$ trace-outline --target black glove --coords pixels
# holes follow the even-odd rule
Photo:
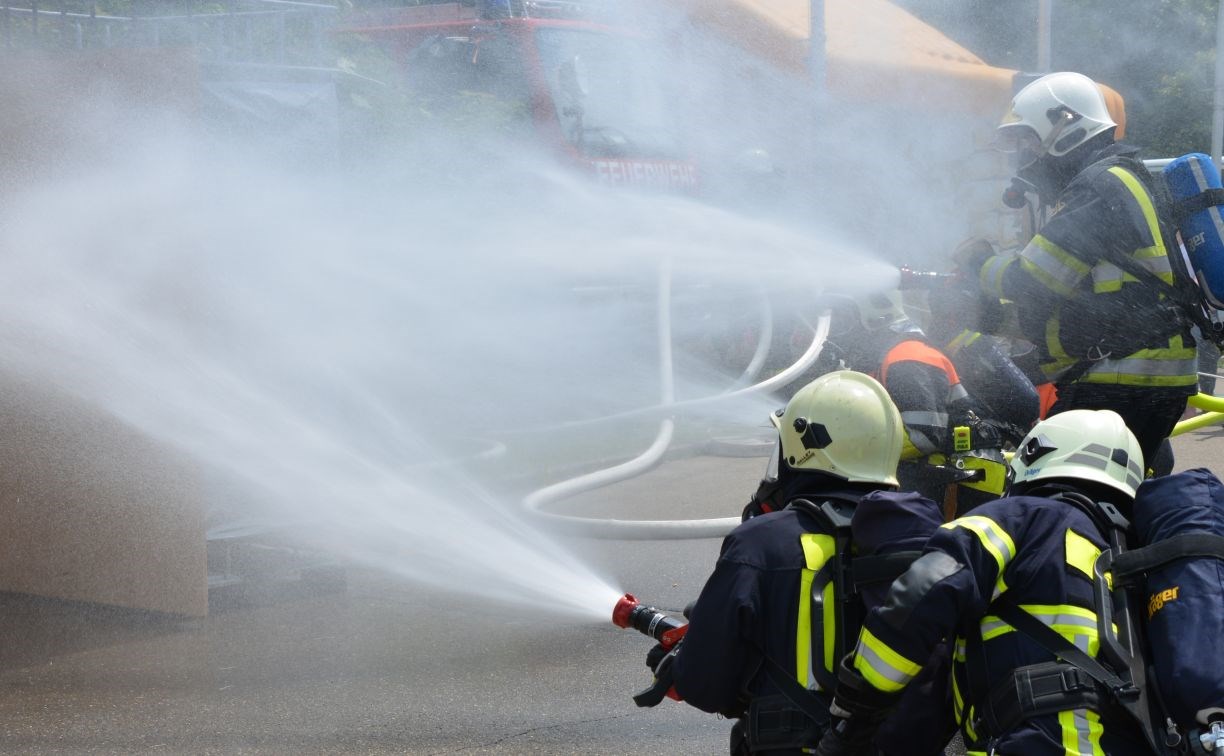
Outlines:
[[[652,672],[656,671],[661,661],[670,653],[675,649],[666,649],[662,644],[657,644],[651,648],[646,657],[646,665]]]
[[[870,753],[872,741],[877,730],[899,697],[899,693],[887,693],[872,687],[852,665],[853,653],[845,657],[840,664],[836,691],[830,713],[832,717],[828,731],[822,738],[816,752],[820,756],[848,756]]]
[[[661,650],[661,646],[656,646],[648,655],[647,663],[654,673],[654,679],[651,686],[632,697],[638,707],[652,707],[661,702],[673,685],[673,672],[671,668],[682,643],[678,643],[670,651],[662,652],[651,666],[652,657],[656,655],[656,649]]]

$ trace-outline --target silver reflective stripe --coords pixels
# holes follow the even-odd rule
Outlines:
[[[1092,443],[1084,446],[1081,451],[1106,457],[1110,456],[1112,452],[1111,448],[1100,444]]]
[[[1098,287],[1104,283],[1113,282],[1122,282],[1124,275],[1123,271],[1119,268],[1111,263],[1100,263],[1092,269],[1092,275],[1094,286]]]
[[[872,670],[882,677],[902,687],[906,685],[911,680],[913,676],[897,669],[883,659],[872,649],[867,644],[859,643],[855,654],[869,665]]]
[[[1153,257],[1143,258],[1140,262],[1151,272],[1158,275],[1168,274],[1172,272],[1171,263],[1166,254]]]
[[[908,411],[900,413],[903,421],[907,426],[912,424],[943,428],[947,426],[949,421],[949,415],[946,413],[926,411]]]
[[[911,444],[919,451],[924,454],[931,454],[938,451],[938,446],[933,443],[927,435],[911,427],[907,426],[906,431]]]
[[[1021,253],[1021,257],[1045,273],[1052,279],[1068,290],[1073,289],[1080,279],[1085,271],[1077,270],[1069,265],[1042,245],[1037,237],[1027,245]]]
[[[1102,360],[1095,362],[1087,372],[1091,374],[1098,373],[1115,373],[1131,375],[1162,376],[1180,376],[1195,373],[1197,369],[1197,358],[1183,359],[1170,359],[1166,360],[1156,359],[1129,358],[1117,360]]]
[[[960,383],[956,383],[950,388],[949,395],[949,399],[952,401],[963,399],[968,397],[968,393]]]
[[[1088,454],[1082,453],[1075,453],[1066,458],[1065,464],[1078,464],[1097,469],[1106,470],[1109,462],[1108,458],[1103,458]]]
[[[1218,208],[1209,208],[1207,212],[1213,223],[1215,234],[1220,238],[1224,238],[1224,218]],[[1197,161],[1190,161],[1190,166],[1197,186],[1200,191],[1208,189],[1210,185],[1202,172],[1202,165]]]
[[[997,631],[1002,631],[1012,626],[997,617],[990,616],[982,619],[981,626],[981,633],[984,638]]]
[[[1072,720],[1076,731],[1076,735],[1079,754],[1090,756],[1094,753],[1091,737],[1091,726],[1087,716],[1087,710],[1083,709],[1077,709],[1072,712]]]

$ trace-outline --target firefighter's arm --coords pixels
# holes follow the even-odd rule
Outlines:
[[[1117,242],[1109,240],[1112,214],[1107,204],[1091,192],[1081,188],[1071,192],[1065,205],[1019,253],[997,254],[984,260],[979,269],[979,285],[987,295],[1016,302],[1020,329],[1027,338],[1038,343],[1043,339],[1045,324],[1060,304],[1074,298],[1077,289],[1099,260],[1107,244]]]
[[[1001,578],[1016,552],[1013,538],[998,520],[985,513],[960,518],[942,526],[929,540],[926,552],[893,584],[883,605],[870,613],[864,623],[856,649],[844,673],[857,675],[873,688],[884,693],[897,694],[913,679],[940,641],[954,636],[957,628],[979,618],[1004,584]]]
[[[952,636],[958,626],[983,613],[991,595],[989,584],[998,581],[998,566],[975,541],[978,530],[988,530],[984,525],[962,523],[961,529],[941,529],[930,540],[927,551],[892,585],[884,605],[868,614],[855,651],[844,660],[839,670],[838,683],[831,711],[833,720],[817,751],[820,756],[846,756],[867,752],[876,730],[909,682],[916,676],[941,639]]]
[[[740,696],[753,648],[752,643],[760,643],[757,630],[760,602],[759,586],[761,573],[757,566],[740,562],[723,554],[692,609],[688,629],[672,663],[675,690],[681,700],[706,712],[736,715],[743,706]]]

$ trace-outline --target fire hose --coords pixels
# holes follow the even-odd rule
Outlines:
[[[689,520],[631,520],[590,518],[550,512],[542,509],[545,505],[645,473],[659,463],[673,440],[675,420],[669,415],[661,422],[654,442],[641,454],[626,462],[538,489],[525,496],[521,504],[528,512],[567,534],[606,539],[639,540],[667,540],[723,537],[741,523],[740,516]],[[674,414],[677,410],[723,401],[750,394],[766,392],[789,383],[811,366],[819,356],[829,329],[830,312],[823,313],[816,326],[812,343],[794,364],[767,380],[719,395],[677,402],[675,398],[671,330],[671,267],[669,259],[660,265],[657,307],[659,314],[657,329],[661,380],[661,403],[657,409]]]

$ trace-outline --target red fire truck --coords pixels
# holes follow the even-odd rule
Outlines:
[[[670,119],[668,91],[652,69],[652,57],[643,40],[628,28],[617,3],[564,0],[465,0],[456,2],[354,11],[338,28],[337,35],[365,44],[372,43],[389,57],[406,93],[432,112],[461,111],[463,102],[481,101],[513,123],[517,136],[526,135],[604,183],[689,193],[697,190],[698,172]]]

